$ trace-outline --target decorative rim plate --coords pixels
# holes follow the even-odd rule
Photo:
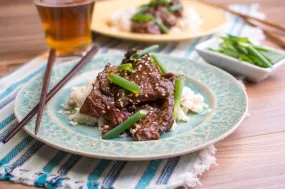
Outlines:
[[[140,41],[157,42],[163,42],[176,41],[187,40],[207,35],[218,32],[226,23],[226,16],[224,12],[220,10],[215,8],[196,1],[186,0],[182,0],[183,6],[186,7],[193,7],[198,13],[203,20],[203,24],[198,32],[192,32],[188,31],[179,33],[158,35],[146,34],[142,34],[120,31],[116,31],[111,29],[106,23],[107,18],[112,12],[124,9],[131,7],[137,7],[142,4],[149,2],[149,0],[119,0],[115,1],[100,1],[95,3],[91,27],[93,31],[100,34],[117,38],[132,40]]]
[[[35,116],[24,128],[27,133],[39,140],[54,147],[68,152],[86,156],[106,159],[123,160],[145,160],[165,158],[186,154],[204,148],[225,138],[235,130],[244,118],[248,107],[248,102],[246,92],[236,79],[227,73],[215,67],[208,64],[195,62],[187,59],[161,55],[157,55],[169,70],[185,74],[186,78],[186,85],[190,86],[194,91],[199,92],[205,97],[205,101],[211,106],[212,112],[206,115],[191,115],[191,119],[189,123],[179,123],[176,130],[164,134],[161,140],[137,142],[126,139],[104,140],[95,134],[99,132],[95,127],[85,126],[73,127],[69,125],[66,116],[61,115],[57,112],[60,108],[60,104],[67,100],[68,91],[73,86],[79,85],[88,80],[97,78],[94,72],[98,72],[101,69],[109,62],[115,65],[120,64],[124,54],[117,54],[119,55],[98,56],[82,69],[78,75],[65,86],[46,106],[43,115],[39,132],[37,136],[34,135]],[[14,109],[16,117],[19,121],[23,119],[39,100],[43,77],[43,73],[41,73],[25,85],[19,92],[16,99]],[[76,62],[72,62],[62,64],[54,68],[51,79],[50,87],[52,87],[74,66]]]

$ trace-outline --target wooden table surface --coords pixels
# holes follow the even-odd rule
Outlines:
[[[263,188],[270,189],[285,188],[285,88],[285,65],[272,77],[267,79],[259,84],[247,84],[247,91],[249,98],[249,111],[251,116],[247,118],[233,134],[224,140],[216,144],[218,150],[216,154],[218,166],[213,166],[211,170],[205,173],[201,178],[203,185],[197,188],[225,189],[232,188],[240,189],[241,188]],[[31,0],[0,0],[0,75],[5,74],[23,63],[47,50],[39,18],[35,8]],[[285,25],[285,0],[211,0],[211,2],[230,3],[244,3],[257,2],[261,4],[261,10],[266,13],[269,19],[279,23]],[[5,189],[32,188],[21,185],[2,181],[0,184],[0,189]],[[267,41],[266,43],[272,44]]]

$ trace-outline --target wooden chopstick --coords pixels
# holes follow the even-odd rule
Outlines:
[[[204,2],[204,4],[218,8],[220,8],[226,11],[239,16],[243,18],[244,19],[250,19],[255,20],[266,25],[276,28],[280,30],[285,31],[285,27],[281,25],[271,21],[267,20],[265,20],[258,18],[243,14],[230,9],[231,8],[226,7],[226,6],[214,3],[211,3],[207,1],[206,3],[206,1],[202,1],[203,4]]]
[[[45,72],[42,89],[41,94],[41,96],[38,110],[37,115],[36,123],[35,128],[35,135],[37,135],[41,120],[43,111],[44,109],[45,101],[46,103],[47,91],[49,86],[50,80],[51,75],[53,66],[55,61],[56,55],[56,51],[53,49],[52,48],[49,52],[48,62],[47,64],[47,68]]]
[[[263,28],[260,28],[263,30],[264,34],[270,38],[278,45],[283,48],[285,48],[285,41],[283,39],[273,32],[267,29]],[[254,27],[261,27],[259,26],[250,20],[248,19],[244,19],[248,24]]]
[[[88,52],[70,72],[54,87],[53,88],[47,95],[47,97],[45,103],[46,104],[61,88],[77,73],[83,66],[87,64],[90,59],[97,53],[98,49],[98,47],[97,46],[93,46],[89,52],[88,50]],[[7,143],[17,132],[19,132],[22,127],[31,120],[33,116],[37,113],[39,106],[39,104],[37,104],[22,121],[10,132],[9,131],[8,135],[4,138],[3,143]]]

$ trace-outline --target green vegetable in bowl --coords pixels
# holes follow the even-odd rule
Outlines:
[[[269,68],[273,66],[275,63],[284,58],[285,58],[285,54],[274,51],[261,47],[254,45],[250,42],[248,38],[244,37],[238,37],[230,35],[226,36],[228,37],[220,37],[223,41],[220,45],[219,49],[208,48],[208,50],[214,51],[240,60],[257,66],[265,68]]]
[[[154,18],[154,21],[158,27],[159,27],[163,34],[164,33],[166,34],[169,33],[169,31],[167,27],[160,21]]]

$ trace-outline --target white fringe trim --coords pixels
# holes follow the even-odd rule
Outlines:
[[[197,185],[201,185],[198,176],[201,176],[205,171],[209,170],[212,164],[216,164],[216,160],[215,156],[216,148],[212,145],[204,149],[199,153],[198,157],[195,162],[192,169],[187,172],[186,173],[173,175],[173,177],[170,182],[166,185],[154,185],[147,188],[150,189],[171,189],[179,187],[183,187],[188,188],[194,187]]]

